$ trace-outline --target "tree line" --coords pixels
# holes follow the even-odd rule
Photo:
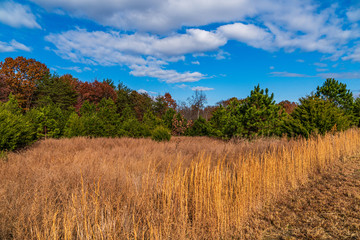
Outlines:
[[[345,130],[351,127],[359,126],[360,112],[360,98],[355,99],[352,93],[347,89],[346,85],[334,79],[328,79],[311,94],[300,99],[298,103],[283,101],[277,104],[274,99],[274,94],[270,93],[268,89],[262,89],[259,85],[254,87],[247,98],[239,99],[234,97],[220,102],[213,106],[206,106],[206,95],[202,92],[197,91],[185,102],[177,103],[169,93],[152,97],[145,93],[140,93],[129,88],[122,83],[115,85],[111,79],[97,80],[91,82],[81,81],[69,74],[61,75],[51,74],[46,65],[35,60],[22,57],[6,58],[0,65],[0,150],[13,150],[27,145],[39,139],[83,136],[92,137],[151,137],[156,140],[169,140],[171,135],[199,136],[208,136],[226,139],[237,138],[253,138],[267,136],[309,137],[312,135]]]

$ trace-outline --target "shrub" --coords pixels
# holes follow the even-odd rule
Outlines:
[[[200,119],[195,120],[192,126],[186,131],[187,135],[192,136],[207,136],[211,135],[212,130],[210,125],[204,118],[200,117],[198,118]]]
[[[165,141],[169,141],[171,137],[170,131],[167,129],[161,126],[160,126],[156,128],[155,129],[152,134],[152,140],[159,141],[157,142]]]
[[[286,128],[285,132],[290,136],[294,136],[301,135],[305,137],[315,134],[319,134],[323,135],[328,132],[336,130],[340,131],[348,129],[351,125],[351,120],[349,116],[345,114],[345,112],[339,108],[333,103],[329,101],[327,101],[315,96],[308,96],[308,97],[300,99],[300,105],[295,109],[286,123],[284,127]]]
[[[140,123],[137,119],[129,119],[124,122],[123,123],[121,127],[126,133],[125,136],[139,138],[143,137],[147,137],[151,136],[151,132],[149,128],[144,124]]]
[[[70,116],[64,130],[64,136],[69,138],[74,137],[80,136],[84,136],[85,130],[84,123],[83,123],[81,118],[79,117],[77,113],[73,112]]]
[[[18,115],[14,114],[10,111],[0,106],[0,150],[13,150],[25,146],[29,144],[33,141],[34,133],[33,127],[31,123],[22,115]]]

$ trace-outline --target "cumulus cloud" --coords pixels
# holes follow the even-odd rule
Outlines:
[[[16,41],[17,40],[13,40],[9,42],[10,43],[0,41],[0,52],[13,52],[18,50],[27,51],[27,52],[31,51],[31,49],[23,44]]]
[[[156,65],[134,65],[130,66],[131,71],[130,74],[134,76],[143,77],[151,77],[156,78],[167,83],[173,83],[192,82],[196,82],[207,77],[203,74],[198,72],[188,72],[180,73],[174,70],[170,70],[164,69],[160,66]]]
[[[46,40],[51,42],[57,47],[59,55],[65,55],[69,58],[77,60],[77,55],[83,56],[85,55],[94,56],[97,62],[110,65],[114,62],[126,62],[130,61],[134,63],[140,64],[141,59],[124,59],[130,56],[140,55],[153,56],[163,58],[167,58],[171,62],[173,57],[180,56],[185,54],[216,50],[221,46],[225,45],[227,40],[223,37],[215,33],[198,29],[188,29],[185,34],[176,34],[166,37],[161,38],[155,35],[134,33],[136,34],[121,34],[117,32],[107,32],[99,31],[89,32],[83,29],[77,29],[58,34],[51,34],[46,37]],[[107,58],[103,55],[111,56],[111,58]],[[175,61],[180,60],[176,57]],[[98,58],[99,54],[102,57]]]
[[[107,0],[102,1],[90,0],[31,0],[48,9],[60,9],[75,16],[89,18],[103,25],[116,27],[122,30],[133,30],[142,32],[163,33],[169,37],[162,39],[156,39],[154,49],[160,46],[169,54],[180,54],[184,51],[189,52],[198,49],[198,51],[209,51],[225,44],[225,39],[212,32],[195,29],[188,30],[187,34],[171,36],[167,34],[182,27],[198,27],[213,23],[224,24],[217,29],[217,33],[221,33],[227,39],[232,39],[243,42],[251,46],[268,50],[284,48],[290,52],[298,48],[307,51],[318,51],[325,53],[333,54],[340,50],[342,45],[353,39],[358,38],[360,34],[358,26],[354,25],[346,25],[346,19],[336,14],[337,5],[333,4],[329,7],[321,9],[316,2],[309,0],[229,0],[221,3],[217,0],[184,0],[180,1],[172,0],[167,1],[155,0],[144,1],[140,0],[125,0],[121,1]],[[352,8],[347,12],[347,18],[353,21],[357,20],[358,15],[358,9]],[[178,45],[184,41],[184,45],[180,49],[172,46]],[[200,45],[204,43],[204,49]]]
[[[168,83],[191,82],[195,82],[205,78],[205,75],[198,72],[188,72],[180,73],[174,70],[164,69],[163,65],[167,65],[169,61],[177,61],[182,59],[181,54],[185,54],[200,50],[205,51],[215,49],[221,44],[224,44],[222,37],[210,32],[194,29],[190,29],[184,34],[179,34],[164,38],[160,38],[153,35],[143,34],[136,34],[129,35],[116,32],[89,32],[82,29],[78,29],[58,34],[51,34],[46,37],[46,40],[52,42],[56,47],[55,52],[63,58],[78,62],[95,65],[99,64],[104,66],[117,65],[124,65],[129,67],[133,76],[152,77]],[[178,44],[183,44],[184,49]]]
[[[177,29],[183,26],[200,26],[215,22],[227,22],[237,20],[242,20],[248,13],[253,14],[257,11],[251,0],[229,0],[221,3],[217,0],[184,0],[180,1],[172,0],[167,1],[159,0],[150,0],[146,1],[140,0],[125,0],[121,1],[107,0],[100,1],[92,0],[54,0],[50,1],[46,0],[31,0],[34,2],[48,9],[61,9],[77,17],[85,17],[96,21],[103,25],[116,27],[120,29],[129,30],[135,30],[157,32],[165,32]]]
[[[124,0],[120,1],[110,0],[97,1],[93,0],[30,0],[49,10],[70,14],[75,17],[91,19],[103,25],[117,28],[122,31],[96,31],[90,32],[83,29],[77,29],[57,34],[49,34],[46,39],[55,45],[54,51],[62,57],[72,61],[96,65],[124,65],[129,67],[132,75],[154,77],[167,82],[193,82],[205,78],[204,74],[197,72],[186,72],[182,73],[164,68],[168,63],[184,60],[186,55],[215,57],[217,59],[225,59],[230,54],[221,49],[230,40],[238,41],[253,47],[271,51],[283,49],[288,53],[297,50],[322,52],[330,59],[338,59],[360,61],[360,49],[349,50],[346,44],[360,38],[360,27],[356,24],[349,24],[349,21],[357,21],[357,9],[351,8],[344,14],[340,15],[336,3],[324,8],[312,0],[229,0],[221,3],[217,0],[170,0],[166,1],[158,0]],[[273,72],[273,76],[305,77],[301,74],[282,72]],[[208,24],[207,31],[200,28]],[[212,28],[212,23],[216,23],[217,28]],[[181,29],[181,33],[176,31]]]
[[[205,87],[201,86],[198,86],[190,88],[194,91],[210,91],[215,89],[213,88]]]
[[[29,7],[16,3],[12,1],[5,1],[1,3],[0,4],[0,22],[13,27],[18,27],[37,28],[41,28],[39,24],[37,23],[36,18]]]
[[[254,47],[267,49],[271,49],[273,44],[272,43],[273,35],[265,30],[252,24],[235,23],[221,26],[216,30],[230,40],[236,40],[247,44]]]

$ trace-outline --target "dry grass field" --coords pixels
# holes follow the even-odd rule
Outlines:
[[[246,229],[246,223],[249,216],[281,198],[286,193],[298,189],[319,173],[333,171],[338,162],[359,153],[360,147],[360,131],[352,129],[342,133],[313,138],[308,140],[262,139],[250,142],[244,141],[233,141],[227,142],[206,138],[173,137],[170,142],[157,143],[149,139],[101,139],[80,138],[56,140],[50,139],[39,142],[27,150],[17,153],[9,153],[6,161],[0,161],[0,239],[241,239],[245,237],[251,237]]]

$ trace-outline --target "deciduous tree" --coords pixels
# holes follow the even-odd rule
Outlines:
[[[27,110],[31,108],[33,98],[37,83],[45,76],[49,74],[49,70],[45,64],[39,62],[34,59],[27,59],[21,56],[14,59],[10,57],[6,58],[4,62],[0,62],[0,74],[3,74],[5,77],[5,81],[12,92],[18,101],[21,107]]]

